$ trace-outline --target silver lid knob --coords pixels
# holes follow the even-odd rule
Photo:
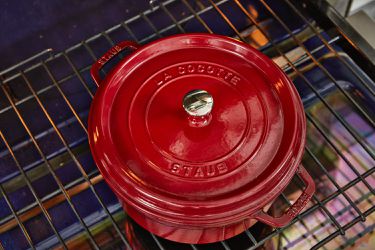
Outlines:
[[[185,95],[183,99],[183,106],[185,110],[189,115],[197,117],[201,116],[205,116],[209,114],[210,114],[211,111],[213,106],[213,99],[212,97],[207,91],[203,90],[192,90]]]

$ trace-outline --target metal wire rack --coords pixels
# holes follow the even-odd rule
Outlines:
[[[369,76],[353,60],[359,52],[354,43],[334,25],[318,22],[309,8],[309,1],[296,2],[291,0],[276,1],[204,0],[154,1],[151,9],[123,22],[58,53],[47,50],[1,72],[0,79],[0,249],[100,249],[202,249],[254,249],[259,248],[308,249],[329,249],[348,248],[357,244],[363,244],[371,236],[375,226],[375,199],[374,194],[375,146],[375,85]],[[254,46],[272,58],[293,80],[303,100],[308,123],[308,135],[303,164],[315,179],[318,189],[308,207],[289,225],[283,228],[265,229],[263,225],[258,225],[242,234],[226,241],[205,245],[191,245],[174,243],[160,238],[142,229],[126,216],[92,161],[87,142],[87,119],[90,102],[95,93],[96,87],[89,75],[90,66],[110,47],[121,40],[134,40],[142,44],[164,36],[186,32],[200,32],[219,33],[237,38]],[[274,203],[278,210],[284,210],[296,198],[304,186],[296,176],[292,183]]]

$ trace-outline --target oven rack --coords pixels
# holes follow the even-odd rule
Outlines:
[[[372,59],[367,45],[361,47],[345,32],[348,28],[337,27],[337,19],[319,19],[323,14],[312,2],[284,0],[280,1],[302,24],[299,29],[291,26],[286,17],[278,14],[277,4],[272,4],[268,1],[255,1],[266,13],[266,19],[277,23],[285,34],[283,39],[274,36],[264,28],[266,21],[258,19],[257,13],[252,1],[225,0],[213,1],[168,0],[164,1],[154,1],[152,8],[81,42],[61,52],[56,53],[48,49],[20,63],[0,72],[0,84],[4,99],[0,107],[0,119],[6,118],[8,113],[13,113],[10,122],[22,127],[26,139],[16,143],[8,126],[0,126],[1,157],[11,158],[17,171],[12,175],[1,179],[0,196],[9,207],[10,214],[0,218],[1,235],[17,228],[21,230],[28,247],[34,249],[45,246],[31,236],[31,227],[27,221],[38,215],[43,215],[46,225],[53,233],[48,242],[55,248],[73,248],[78,240],[86,242],[85,247],[92,249],[106,248],[111,249],[131,249],[129,236],[124,228],[125,217],[118,204],[109,206],[98,189],[99,184],[104,185],[102,177],[95,167],[88,172],[80,159],[80,155],[89,152],[87,139],[80,134],[75,138],[66,140],[64,128],[72,123],[86,133],[89,100],[94,96],[96,87],[89,75],[89,68],[106,50],[122,40],[129,39],[144,44],[161,37],[177,33],[196,32],[218,33],[217,24],[227,26],[221,33],[252,44],[275,60],[293,80],[298,78],[312,94],[315,103],[329,115],[329,120],[338,127],[339,134],[333,135],[325,123],[325,117],[320,117],[316,110],[305,103],[309,131],[303,164],[313,164],[317,170],[307,169],[316,179],[318,189],[324,189],[328,182],[333,191],[325,195],[314,195],[308,207],[289,225],[283,228],[274,229],[266,235],[257,238],[249,230],[241,235],[248,243],[245,248],[255,249],[270,241],[277,241],[278,247],[302,249],[328,249],[349,247],[371,233],[374,227],[374,177],[375,163],[374,116],[371,109],[349,92],[325,62],[333,58],[354,77],[356,85],[368,95],[364,99],[369,100],[375,97],[375,89],[371,77]],[[322,76],[329,80],[342,101],[359,120],[360,124],[353,123],[339,108],[332,103],[327,94],[317,87],[314,80],[306,74],[311,68],[318,69]],[[77,209],[74,197],[84,192],[90,192],[99,204],[104,219],[90,225]],[[51,208],[65,202],[69,211],[75,215],[81,229],[72,236],[55,226],[55,215],[50,213]],[[181,248],[192,249],[238,249],[230,239],[210,246],[176,244],[150,234],[152,248],[173,249],[177,245]],[[343,164],[351,174],[346,181],[338,181],[331,171],[332,167],[315,147],[315,139],[337,158],[337,164]],[[32,101],[40,110],[49,128],[36,134],[30,125],[32,116],[23,112],[23,106]],[[51,112],[44,97],[54,90],[70,115],[68,119],[57,122],[58,109]],[[51,175],[57,186],[55,190],[41,197],[32,185],[45,175]],[[81,176],[72,182],[64,183],[57,171],[66,162],[74,163]],[[12,193],[26,186],[35,200],[23,208],[15,208]],[[78,84],[88,97],[83,108],[71,100],[75,93],[62,86],[71,81]],[[62,145],[58,151],[46,154],[40,138],[52,132]],[[33,164],[23,165],[18,153],[26,145],[31,145],[40,156]],[[242,14],[247,23],[233,21],[232,9]],[[281,203],[288,204],[292,202],[287,190],[279,197]],[[158,16],[168,17],[169,21],[164,26],[158,23]],[[295,189],[303,189],[302,183],[296,177],[294,182]],[[306,43],[312,39],[319,41],[312,47]],[[349,214],[350,221],[341,220],[342,214]],[[315,217],[319,225],[311,224],[310,217]],[[0,241],[0,249],[8,249],[6,244]],[[332,207],[332,203],[342,204],[340,208]],[[105,223],[104,229],[97,228],[100,223]],[[17,92],[18,85],[22,85],[22,91]],[[140,28],[148,26],[148,33]],[[101,231],[107,233],[104,241]],[[362,131],[365,126],[366,134]]]

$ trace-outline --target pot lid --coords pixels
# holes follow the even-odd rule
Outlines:
[[[186,213],[186,207],[193,209],[208,209],[206,213],[218,213],[221,208],[228,211],[235,201],[236,209],[243,204],[257,206],[265,205],[281,191],[296,171],[303,150],[305,131],[305,122],[302,104],[292,83],[272,61],[248,45],[226,37],[204,34],[190,34],[169,37],[144,46],[122,61],[109,73],[99,87],[91,108],[89,122],[90,145],[96,162],[104,177],[120,197],[140,208],[156,211],[165,210],[172,214]]]

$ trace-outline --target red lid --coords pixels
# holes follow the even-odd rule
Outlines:
[[[89,121],[90,145],[96,162],[105,179],[123,200],[150,216],[183,225],[210,225],[223,223],[255,212],[274,199],[288,183],[296,171],[302,155],[305,137],[305,122],[302,104],[292,83],[272,61],[248,45],[226,37],[204,34],[190,34],[170,37],[156,41],[137,50],[113,69],[101,84],[92,104]]]

